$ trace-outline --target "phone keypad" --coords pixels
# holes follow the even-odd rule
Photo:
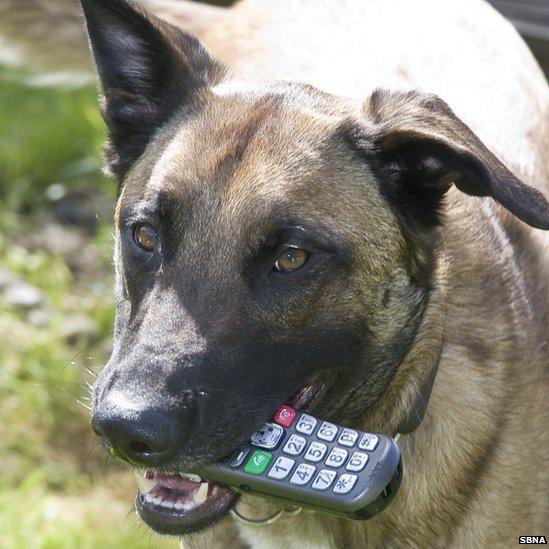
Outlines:
[[[296,427],[296,431],[307,435],[311,435],[314,430],[316,426],[317,422],[316,418],[306,414],[302,414],[298,421]]]
[[[301,485],[305,485],[310,481],[316,470],[316,467],[305,463],[301,463],[296,469],[290,480],[290,484]]]
[[[306,440],[304,437],[294,434],[292,434],[286,443],[283,449],[283,452],[290,455],[298,455],[302,452],[306,445]]]
[[[361,450],[372,451],[376,448],[379,440],[378,436],[374,434],[370,434],[366,433],[362,438],[359,444],[359,447]]]
[[[365,467],[367,463],[369,458],[367,453],[357,451],[352,454],[350,459],[346,466],[346,470],[356,472],[360,472]]]
[[[281,440],[284,434],[282,427],[273,423],[267,423],[258,431],[251,436],[251,445],[264,449],[271,450],[276,448]]]
[[[274,423],[267,423],[251,437],[251,448],[241,447],[232,457],[228,463],[231,468],[243,467],[245,473],[256,476],[264,475],[277,482],[287,483],[298,486],[307,486],[318,491],[329,491],[342,496],[350,493],[358,482],[359,474],[367,468],[370,460],[370,453],[375,450],[379,442],[379,437],[373,434],[363,433],[353,429],[343,428],[327,421],[320,421],[308,414],[301,414],[289,405],[281,405],[274,414]]]
[[[332,491],[337,494],[345,494],[351,491],[356,483],[358,476],[349,474],[342,474],[337,481]]]
[[[331,451],[325,463],[327,466],[336,468],[342,466],[346,460],[348,455],[348,451],[342,448],[334,447]]]
[[[355,430],[344,428],[341,433],[338,439],[338,443],[343,446],[351,447],[355,444],[357,440],[359,435]]]
[[[296,410],[291,407],[287,405],[281,405],[275,413],[274,418],[275,422],[280,425],[284,427],[291,427],[292,424],[297,414]]]
[[[250,448],[241,448],[235,453],[231,459],[230,464],[231,467],[235,468],[241,466],[250,452]]]
[[[337,475],[335,471],[331,470],[323,469],[317,475],[313,483],[312,484],[312,488],[318,490],[325,490],[329,488],[332,484]]]
[[[325,455],[327,451],[327,445],[323,443],[315,441],[312,441],[304,456],[304,459],[313,462],[318,462],[322,460]]]
[[[272,458],[273,457],[271,453],[260,450],[255,450],[250,457],[246,463],[244,470],[247,473],[254,475],[259,475],[263,473],[267,468]]]
[[[295,460],[288,458],[284,456],[279,456],[276,460],[269,472],[268,477],[280,480],[286,478],[290,472],[292,468],[295,463]]]
[[[319,429],[317,434],[317,438],[328,442],[332,442],[335,438],[338,430],[337,426],[331,423],[324,421],[321,425]]]

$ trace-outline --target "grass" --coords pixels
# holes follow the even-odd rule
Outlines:
[[[51,189],[56,187],[68,190],[98,187],[114,199],[114,185],[99,174],[101,144],[104,137],[104,128],[96,108],[96,91],[91,88],[78,89],[30,88],[21,83],[17,75],[0,70],[0,244],[0,267],[42,291],[47,322],[35,322],[27,311],[0,302],[0,493],[0,545],[1,549],[46,548],[114,548],[177,547],[176,541],[154,536],[135,519],[132,509],[135,486],[128,473],[108,463],[102,450],[94,446],[89,424],[85,383],[93,381],[93,371],[98,371],[107,358],[113,319],[110,220],[102,220],[95,234],[85,237],[86,248],[95,252],[97,267],[94,272],[75,272],[66,256],[33,243],[51,216]],[[93,336],[69,339],[64,332],[69,316],[83,313],[94,320],[97,328]]]

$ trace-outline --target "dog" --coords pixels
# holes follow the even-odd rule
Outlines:
[[[268,419],[279,404],[288,400],[324,419],[373,432],[395,434],[414,412],[423,386],[434,379],[424,418],[399,440],[404,464],[403,486],[389,507],[374,518],[360,523],[309,511],[261,527],[232,522],[226,513],[236,504],[242,514],[271,513],[285,507],[246,495],[237,502],[233,491],[209,484],[206,499],[188,511],[176,511],[169,503],[137,501],[138,513],[152,529],[196,543],[224,547],[483,547],[515,545],[520,535],[546,535],[549,522],[548,345],[549,309],[549,207],[549,87],[533,57],[511,26],[480,0],[457,2],[388,0],[354,1],[243,0],[226,11],[167,0],[147,3],[161,18],[128,0],[80,0],[102,93],[101,108],[108,130],[106,166],[121,188],[115,216],[116,313],[114,351],[94,386],[92,426],[114,456],[146,473],[149,481],[167,486],[181,473],[226,456]],[[202,484],[187,475],[188,493],[197,495]]]

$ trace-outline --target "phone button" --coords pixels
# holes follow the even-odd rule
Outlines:
[[[291,484],[300,485],[304,485],[308,483],[316,471],[316,467],[305,463],[301,463],[297,468],[291,478],[290,481]]]
[[[316,462],[321,461],[325,455],[327,451],[327,445],[323,443],[315,441],[312,441],[304,456],[305,459],[309,461]]]
[[[324,469],[319,472],[312,485],[312,488],[318,490],[324,490],[330,487],[334,480],[337,475],[338,474],[334,471]]]
[[[296,428],[297,431],[304,434],[311,435],[318,421],[312,416],[306,414],[302,414],[297,423]]]
[[[298,455],[302,452],[306,445],[306,439],[298,435],[292,434],[288,440],[283,448],[283,452],[290,455]]]
[[[348,471],[358,472],[362,470],[366,466],[369,457],[367,453],[361,452],[354,452],[351,457],[346,467]]]
[[[331,423],[324,421],[321,425],[317,433],[317,438],[330,442],[332,442],[335,438],[338,430],[337,426]]]
[[[258,475],[262,474],[267,468],[272,458],[273,457],[271,453],[260,450],[254,450],[251,456],[248,460],[244,468],[244,471],[249,474]]]
[[[337,481],[332,491],[337,494],[345,494],[351,491],[355,484],[358,478],[357,475],[342,474]]]
[[[372,451],[376,448],[379,440],[378,436],[373,434],[365,434],[362,438],[359,444],[359,447],[361,450]]]
[[[343,446],[352,447],[356,442],[359,436],[357,432],[351,429],[345,428],[342,432],[337,442]]]
[[[342,448],[334,447],[325,462],[326,465],[330,467],[338,467],[342,466],[347,458],[348,454],[347,450]]]
[[[271,478],[278,479],[284,479],[289,473],[295,463],[295,460],[283,456],[279,456],[276,460],[274,464],[270,470],[267,476]]]
[[[295,409],[287,405],[280,405],[276,411],[274,417],[274,421],[278,424],[284,427],[290,427],[295,419],[297,413]]]
[[[251,444],[254,446],[270,450],[275,449],[281,440],[284,434],[282,427],[273,423],[267,423],[258,431],[251,436]]]
[[[247,448],[242,448],[236,452],[233,456],[230,462],[230,466],[235,468],[241,466],[244,461],[248,455],[251,449]]]

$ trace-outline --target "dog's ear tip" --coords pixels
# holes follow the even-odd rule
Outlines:
[[[498,185],[491,194],[495,199],[518,218],[532,227],[543,230],[549,230],[549,202],[544,194],[536,188],[526,185],[519,180],[513,177],[513,181],[506,185]]]
[[[541,210],[534,218],[531,223],[528,223],[533,227],[542,230],[549,230],[549,204],[545,199],[541,206]]]

